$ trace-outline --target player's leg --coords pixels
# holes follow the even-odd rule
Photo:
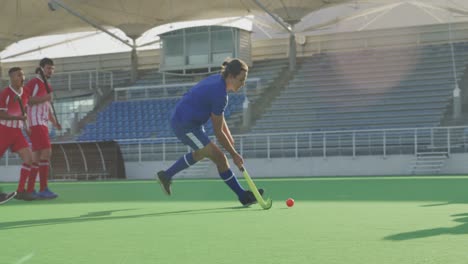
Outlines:
[[[6,193],[4,192],[0,192],[0,204],[3,204],[14,198],[17,194],[16,190],[15,192]]]
[[[240,184],[235,175],[230,168],[227,157],[217,145],[211,142],[206,147],[198,151],[197,155],[198,154],[208,158],[216,164],[219,175],[230,188],[239,198],[244,196],[246,191]]]
[[[38,193],[39,196],[44,199],[54,199],[58,197],[58,195],[54,193],[49,189],[48,184],[50,161],[51,153],[52,153],[51,148],[47,148],[40,150],[38,167],[40,186],[40,190]]]
[[[0,204],[1,204],[5,203],[14,197],[17,193],[15,192],[11,192],[9,193],[1,191],[0,194]],[[5,141],[5,138],[1,139],[0,140],[0,158],[4,155],[7,149],[9,144]]]
[[[230,168],[228,160],[226,156],[218,146],[211,141],[206,147],[198,151],[195,151],[195,156],[200,155],[208,158],[216,164],[218,172],[220,176],[232,191],[237,195],[239,200],[244,206],[248,206],[256,202],[256,200],[253,194],[250,190],[245,190],[240,184],[235,174]],[[260,194],[263,194],[263,189],[259,189]]]
[[[31,127],[31,138],[33,151],[38,153],[38,159],[36,159],[38,166],[38,170],[40,186],[38,194],[42,199],[53,199],[59,196],[52,192],[48,187],[49,167],[50,163],[49,163],[51,155],[52,154],[48,128],[45,126],[40,125]]]
[[[193,152],[189,152],[181,157],[171,166],[167,170],[163,171],[159,171],[157,174],[159,181],[163,189],[166,194],[171,195],[171,182],[173,177],[179,172],[193,165],[197,162],[204,158],[201,156],[194,156]],[[183,131],[173,130],[181,142],[195,150],[203,148],[210,143],[210,140],[201,127],[190,130],[192,131]]]
[[[27,201],[36,200],[38,197],[32,193],[28,193],[25,189],[25,185],[30,176],[31,171],[32,159],[32,154],[28,145],[28,147],[24,147],[18,150],[14,150],[16,151],[23,161],[23,162],[20,173],[20,178],[17,189],[17,195],[15,198],[19,200],[25,200]]]
[[[0,136],[1,134],[0,141],[0,158],[1,158],[15,141],[17,136],[14,134],[16,134],[16,130],[11,128],[6,127],[2,125],[0,125]]]
[[[34,191],[36,180],[38,175],[39,163],[39,153],[40,152],[36,151],[32,153],[33,160],[31,168],[31,173],[27,183],[27,192],[34,193],[35,193],[35,189]]]
[[[189,152],[184,155],[177,160],[172,166],[168,168],[165,172],[167,178],[171,179],[179,172],[183,170],[188,168],[198,162],[201,159],[195,159],[193,152]]]
[[[51,155],[51,151],[50,147],[45,149],[41,149],[39,152],[39,164],[38,162],[39,168],[39,172],[40,188],[40,192],[43,192],[47,188],[48,182],[47,182],[49,174],[49,160]]]
[[[3,157],[3,156],[6,152],[9,147],[9,143],[5,142],[5,140],[4,139],[0,139],[0,158]]]

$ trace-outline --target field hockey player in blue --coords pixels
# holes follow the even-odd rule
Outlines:
[[[243,167],[243,158],[236,150],[234,146],[234,140],[228,127],[225,119],[224,114],[228,101],[228,92],[238,92],[245,84],[248,73],[248,65],[240,59],[227,59],[222,66],[221,73],[212,75],[202,80],[188,91],[177,104],[171,118],[171,126],[175,134],[181,142],[193,149],[193,151],[186,154],[178,159],[171,167],[164,171],[158,171],[157,176],[162,188],[166,194],[171,195],[171,188],[172,178],[179,172],[193,165],[204,158],[208,158],[215,163],[220,176],[237,196],[242,205],[247,206],[256,203],[256,199],[250,190],[245,190],[239,183],[236,177],[230,168],[228,160],[226,156],[220,148],[210,140],[204,129],[205,124],[210,118],[212,122],[214,133],[218,141],[230,155],[235,165],[240,169]],[[259,193],[263,194],[263,190],[259,189]]]

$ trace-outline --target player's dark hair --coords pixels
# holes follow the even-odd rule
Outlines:
[[[18,67],[13,67],[9,69],[8,74],[10,75],[14,73],[15,72],[22,70],[22,68]]]
[[[221,74],[224,79],[226,79],[230,73],[234,78],[242,72],[240,71],[244,71],[248,72],[248,66],[245,62],[240,59],[235,58],[233,59],[228,59],[224,61],[221,67]]]
[[[54,64],[53,60],[49,58],[44,58],[40,60],[39,65],[39,66],[43,68],[44,67],[46,66],[44,65],[51,65],[53,66]]]
[[[41,67],[36,68],[35,73],[38,74],[39,74],[40,68],[44,68],[46,65],[50,65],[53,66],[54,64],[53,60],[49,58],[44,58],[40,60],[39,65]]]

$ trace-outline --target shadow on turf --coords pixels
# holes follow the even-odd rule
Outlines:
[[[421,205],[421,207],[430,207],[443,206],[447,205],[456,204],[456,202],[444,202],[440,203],[430,204],[425,205]]]
[[[442,235],[464,235],[468,234],[468,213],[463,213],[465,214],[460,214],[452,215],[452,217],[458,217],[454,221],[462,224],[452,227],[443,227],[430,229],[426,229],[408,232],[391,235],[384,238],[385,240],[400,241],[413,239],[430,237]]]
[[[122,212],[127,211],[138,210],[136,209],[123,209],[119,210],[114,210],[104,211],[90,212],[84,215],[79,216],[82,217],[95,217],[108,216],[112,215],[112,213],[118,212]]]
[[[53,225],[64,224],[79,223],[97,221],[107,221],[114,220],[131,219],[147,217],[157,217],[173,215],[196,214],[208,214],[232,212],[238,212],[234,209],[246,209],[250,207],[237,206],[233,207],[210,208],[204,209],[184,210],[164,212],[118,216],[110,216],[114,213],[135,210],[139,209],[128,209],[104,211],[90,212],[84,215],[74,217],[28,220],[5,222],[0,222],[0,231],[8,229],[13,229]]]

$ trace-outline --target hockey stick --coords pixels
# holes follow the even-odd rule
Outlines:
[[[266,210],[271,208],[272,206],[272,200],[269,198],[265,201],[259,192],[255,184],[251,178],[245,167],[244,167],[240,169],[245,179],[246,180],[250,190],[251,190],[260,206],[264,209]]]
[[[21,111],[23,116],[26,115],[26,111],[25,110],[24,105],[21,98],[17,95],[15,96],[15,100],[17,100],[20,106]],[[29,130],[29,126],[27,121],[24,121],[24,124],[27,130]]]
[[[38,71],[41,77],[44,82],[47,93],[50,94],[51,92],[49,85],[42,68],[40,67],[38,67]],[[60,126],[59,120],[58,120],[54,105],[52,101],[50,101],[50,103],[55,119],[58,126]]]

